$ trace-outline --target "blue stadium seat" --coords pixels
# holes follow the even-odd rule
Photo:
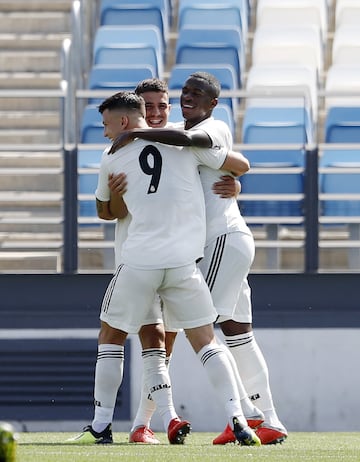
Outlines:
[[[296,143],[305,144],[307,140],[306,127],[307,111],[303,108],[292,107],[278,108],[250,106],[246,109],[243,124],[243,143],[248,144],[289,144]],[[304,194],[304,176],[303,171],[285,172],[281,172],[271,173],[250,173],[241,177],[242,193],[251,194]],[[250,162],[251,168],[276,168],[281,169],[304,168],[305,164],[304,148],[292,149],[277,149],[251,150],[244,152]],[[240,201],[241,212],[246,216],[303,216],[303,199],[299,200],[268,200]]]
[[[101,149],[90,149],[85,147],[78,147],[78,168],[98,169],[99,168],[103,150]],[[97,180],[98,176],[96,172],[90,173],[79,172],[78,177],[78,191],[79,195],[84,194],[94,194],[97,186]],[[84,217],[96,217],[97,215],[95,199],[89,200],[79,200],[79,216]]]
[[[117,65],[107,66],[103,65],[93,66],[90,72],[88,85],[89,89],[134,89],[140,80],[155,77],[155,70],[151,66],[139,64],[140,65]]]
[[[220,27],[214,26],[210,28],[206,26],[200,27],[192,27],[188,26],[179,30],[178,39],[176,45],[176,53],[175,64],[191,64],[195,65],[208,64],[215,64],[219,65],[224,64],[233,68],[235,73],[238,77],[238,85],[242,86],[242,73],[245,68],[245,51],[240,29],[235,27],[227,26]]]
[[[228,105],[219,103],[213,110],[213,117],[220,120],[224,121],[228,125],[233,136],[235,136],[235,124],[233,114],[231,110]],[[169,117],[169,122],[179,122],[183,120],[181,108],[180,104],[174,102],[171,106]]]
[[[312,125],[310,120],[308,111],[302,107],[265,107],[251,106],[246,108],[244,115],[243,126],[243,134],[242,136],[244,143],[300,143],[305,144],[312,139],[314,134],[310,133]]]
[[[104,144],[108,143],[108,139],[104,137],[104,129],[101,115],[98,110],[98,106],[92,104],[86,106],[83,112],[81,127],[80,137],[81,143],[85,143]]]
[[[243,18],[239,6],[222,3],[211,4],[205,3],[194,3],[191,5],[184,5],[179,11],[178,30],[188,26],[195,27],[201,26],[205,24],[210,28],[213,26],[231,26],[240,28],[243,43],[245,44],[247,40],[247,21],[246,16]]]
[[[190,64],[175,64],[171,70],[168,84],[169,90],[181,89],[184,83],[189,76],[191,74],[198,71],[205,71],[215,76],[219,80],[222,90],[234,90],[239,88],[237,78],[233,68],[224,64],[220,65],[206,65],[198,64],[200,65]],[[236,119],[237,103],[238,105],[237,98],[232,98],[224,97],[219,99],[219,103],[228,105],[231,109]],[[179,98],[171,98],[170,101],[173,104],[179,102]]]
[[[340,168],[344,169],[344,173],[338,172],[337,173],[325,172],[319,174],[319,192],[325,194],[360,194],[360,173],[351,173],[351,169],[355,168],[360,168],[360,157],[359,150],[344,150],[325,150],[320,157],[319,167],[336,168]],[[344,199],[336,200],[326,199],[321,202],[321,215],[328,216],[360,216],[360,200],[348,200]]]
[[[143,79],[155,77],[156,75],[155,70],[151,65],[96,65],[91,68],[88,83],[88,88],[92,90],[112,90],[114,93],[121,90],[134,90],[139,81]],[[98,104],[105,98],[91,98],[89,104]]]
[[[136,65],[144,65],[154,67],[157,76],[161,78],[163,73],[164,55],[164,51],[159,31],[155,26],[102,26],[97,29],[94,40],[93,55],[93,64],[96,65]]]
[[[350,107],[330,107],[327,112],[325,122],[325,143],[360,143],[360,107]]]
[[[164,49],[166,48],[169,25],[169,7],[168,0],[133,0],[125,2],[122,2],[114,0],[102,0],[100,7],[100,25],[139,25],[156,26],[160,31]]]

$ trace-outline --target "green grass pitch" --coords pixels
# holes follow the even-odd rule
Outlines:
[[[286,441],[280,445],[270,445],[259,447],[247,447],[231,444],[224,446],[213,446],[212,441],[216,433],[200,433],[194,432],[188,436],[184,445],[169,445],[165,434],[156,433],[162,444],[154,446],[127,443],[128,433],[114,433],[114,444],[105,446],[95,445],[66,444],[66,439],[75,434],[67,433],[20,433],[18,443],[16,462],[81,462],[85,461],[102,462],[137,461],[154,462],[165,461],[174,462],[199,461],[203,462],[235,460],[249,462],[287,462],[360,461],[360,433],[291,433]]]

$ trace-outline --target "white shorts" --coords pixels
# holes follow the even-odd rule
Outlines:
[[[204,258],[200,261],[198,265],[204,276],[210,290],[215,308],[219,316],[216,322],[218,323],[230,319],[244,323],[252,323],[251,291],[247,281],[247,277],[255,255],[255,248],[254,241],[252,236],[241,232],[235,232],[220,236],[206,247],[204,251]]]
[[[199,270],[194,264],[176,268],[152,270],[145,270],[135,269],[125,265],[120,265],[109,285],[102,304],[100,319],[113,327],[128,333],[137,333],[143,325],[163,322],[160,304],[154,303],[158,293],[163,301],[163,309],[164,321],[174,328],[183,329],[193,328],[212,323],[215,321],[217,314],[214,308],[209,290]]]

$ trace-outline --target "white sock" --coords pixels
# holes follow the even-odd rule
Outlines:
[[[144,426],[150,428],[151,419],[156,409],[156,406],[154,401],[151,397],[149,390],[146,384],[145,385],[144,375],[142,375],[142,387],[140,400],[137,412],[131,429],[131,433],[136,427]],[[165,363],[168,369],[170,364],[171,355],[165,358]]]
[[[203,347],[197,354],[202,363],[211,382],[216,391],[219,398],[223,405],[228,416],[229,423],[232,425],[232,419],[235,415],[243,427],[248,426],[241,407],[239,394],[236,382],[230,361],[228,359],[223,347],[216,344],[210,344]]]
[[[142,355],[144,368],[144,380],[159,413],[163,420],[165,431],[167,431],[171,420],[178,417],[173,404],[170,377],[165,362],[166,353],[164,349],[157,349],[146,349],[142,351]]]
[[[234,358],[227,347],[225,345],[221,345],[225,352],[227,356],[232,367],[233,372],[236,380],[237,386],[239,392],[241,407],[246,418],[255,416],[261,413],[252,402],[248,396],[236,365]]]
[[[156,405],[152,398],[148,388],[145,382],[144,375],[143,373],[142,378],[142,386],[140,400],[137,412],[131,430],[132,432],[136,428],[141,426],[150,427],[151,418],[156,409]]]
[[[102,432],[108,424],[112,422],[115,405],[118,391],[122,381],[123,375],[124,353],[124,347],[116,344],[102,344],[98,346],[98,352],[95,373],[95,382],[94,393],[95,409],[94,418],[92,424],[92,428],[97,432]]]
[[[254,337],[253,331],[248,333],[231,336],[225,336],[225,341],[231,352],[234,358],[245,388],[250,398],[253,402],[265,415],[265,423],[279,428],[283,427],[276,413],[272,397],[269,380],[268,368],[263,355]]]

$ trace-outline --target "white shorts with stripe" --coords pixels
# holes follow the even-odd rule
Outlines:
[[[244,323],[252,323],[251,291],[247,279],[248,274],[254,258],[255,252],[255,247],[253,237],[248,234],[240,232],[233,232],[219,237],[206,247],[204,253],[204,258],[200,261],[198,265],[204,276],[210,290],[215,308],[219,316],[217,323],[230,319]]]
[[[209,290],[200,271],[195,263],[184,267],[166,269],[146,270],[137,269],[124,265],[120,265],[109,285],[104,297],[101,310],[100,319],[113,327],[128,333],[137,333],[142,325],[158,323],[163,322],[160,304],[153,302],[159,294],[163,303],[163,311],[164,321],[176,329],[185,329],[199,327],[214,322],[217,316]]]

